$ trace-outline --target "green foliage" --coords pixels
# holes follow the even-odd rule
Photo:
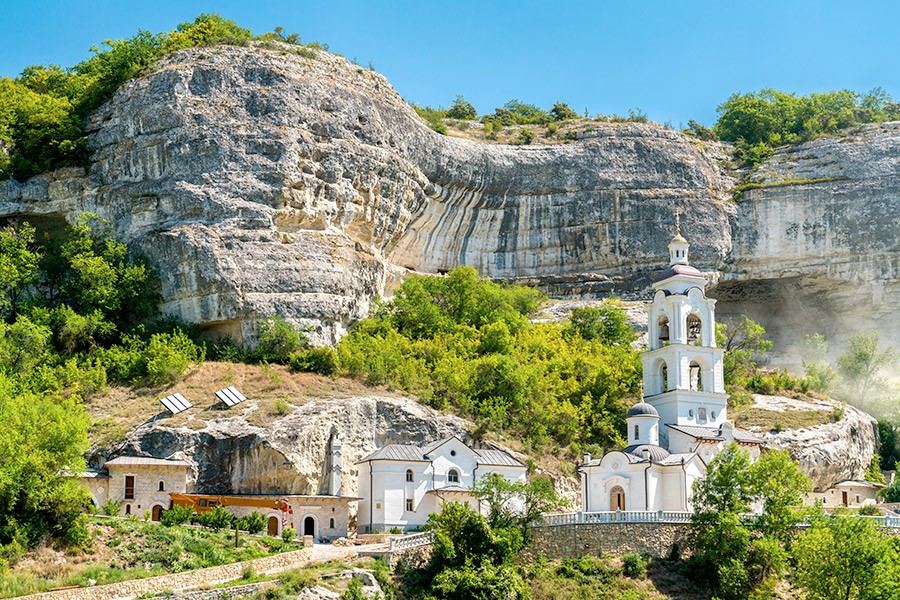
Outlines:
[[[881,456],[875,453],[872,458],[864,476],[864,480],[867,481],[884,484],[885,483],[885,479],[881,469]]]
[[[890,392],[890,387],[887,381],[882,377],[882,373],[896,362],[898,354],[892,347],[881,348],[879,333],[875,331],[859,334],[850,340],[848,350],[838,358],[838,369],[845,385],[841,393],[847,401],[865,410],[876,412],[884,409],[880,406]]]
[[[898,460],[900,460],[900,432],[898,432],[898,427],[889,421],[882,419],[878,421],[879,443],[879,454],[881,458],[881,463],[885,470],[895,470]]]
[[[883,502],[894,503],[900,502],[900,478],[895,478],[893,482],[889,486],[882,488],[879,494]]]
[[[446,114],[447,118],[462,120],[475,120],[478,116],[477,111],[473,105],[467,101],[465,99],[462,95],[457,95],[452,105]]]
[[[47,534],[66,542],[80,544],[85,542],[85,524],[82,512],[91,502],[86,489],[75,479],[65,474],[84,471],[83,453],[88,449],[87,429],[89,418],[80,405],[77,395],[35,394],[14,375],[0,373],[0,422],[4,424],[0,438],[0,513],[0,545],[16,543],[24,547],[33,546]]]
[[[340,596],[340,600],[367,600],[367,596],[362,591],[362,582],[355,577],[350,579],[347,587],[344,592]]]
[[[796,507],[802,505],[803,495],[810,489],[808,480],[785,451],[769,451],[752,464],[747,453],[732,442],[710,461],[705,478],[695,481],[692,498],[695,508],[692,518],[691,546],[696,575],[716,585],[724,598],[743,598],[767,579],[783,571],[788,566],[784,545],[789,543],[801,516]],[[762,504],[762,514],[749,520],[743,517],[756,504]]]
[[[512,562],[516,553],[522,546],[522,537],[519,529],[493,530],[483,516],[465,504],[451,502],[444,505],[442,512],[431,514],[424,529],[435,532],[435,540],[432,556],[427,566],[408,580],[409,588],[425,588],[434,598],[461,600],[472,598],[499,599],[528,598],[528,589],[519,570]]]
[[[430,107],[423,107],[416,104],[411,104],[413,108],[417,113],[429,126],[433,130],[443,135],[447,134],[447,128],[443,121],[448,116],[448,112],[442,108],[435,109]]]
[[[565,103],[560,102],[556,102],[549,112],[555,121],[563,121],[578,118],[578,114]]]
[[[489,473],[479,478],[472,487],[472,493],[488,511],[488,523],[495,532],[516,529],[520,532],[523,546],[530,541],[531,531],[530,525],[536,521],[542,514],[558,509],[565,501],[557,495],[551,481],[539,478],[526,482],[512,482],[499,473]],[[512,551],[517,552],[521,547],[514,547]],[[513,535],[506,535],[512,541]]]
[[[252,512],[236,520],[238,530],[239,529],[244,530],[251,534],[256,534],[264,530],[267,524],[267,517],[258,511],[252,511]]]
[[[502,126],[524,125],[535,124],[546,124],[554,120],[554,116],[551,113],[540,108],[535,105],[529,104],[514,99],[507,102],[503,107],[495,109],[494,114],[484,116],[481,121],[486,124],[491,123],[498,124]]]
[[[627,316],[620,301],[608,300],[598,307],[580,307],[573,309],[570,319],[571,331],[585,340],[595,340],[607,345],[629,345],[636,339],[636,335],[631,327],[627,322]]]
[[[478,422],[477,436],[491,430],[518,435],[532,446],[567,445],[577,454],[585,445],[614,446],[623,442],[624,412],[640,390],[640,355],[614,334],[615,345],[573,334],[569,325],[529,323],[528,315],[537,308],[541,295],[531,288],[498,285],[478,276],[471,267],[459,267],[444,277],[413,276],[404,282],[391,303],[381,305],[373,318],[360,322],[336,347],[340,374],[363,378],[370,385],[383,385],[417,395],[419,400],[440,409],[450,406]],[[611,323],[622,321],[613,304],[608,310]]]
[[[723,366],[724,381],[726,385],[740,384],[748,378],[755,367],[757,357],[769,351],[773,343],[765,338],[765,329],[746,315],[742,315],[740,322],[725,321],[716,324],[716,338],[717,346],[725,350]]]
[[[513,142],[515,146],[516,145],[529,145],[533,142],[537,135],[532,131],[528,129],[521,129],[518,134],[517,139]]]
[[[195,513],[191,507],[173,506],[171,509],[163,510],[160,516],[160,521],[163,526],[175,526],[187,524],[195,517]]]
[[[106,516],[113,517],[118,516],[120,512],[121,506],[119,502],[115,500],[107,500],[100,508],[100,513]]]
[[[826,359],[828,348],[826,338],[822,334],[816,333],[812,335],[805,335],[803,344],[801,348],[802,363],[805,371],[807,385],[810,390],[826,393],[833,389],[839,378],[836,370],[827,363]]]
[[[896,598],[900,593],[900,553],[896,542],[878,530],[870,519],[847,516],[822,516],[815,520],[811,528],[797,537],[793,550],[793,557],[796,564],[794,574],[796,582],[805,589],[812,600],[840,599],[881,599]]]
[[[627,553],[622,556],[623,572],[627,577],[642,579],[646,577],[650,556],[645,553]]]
[[[758,164],[770,155],[773,147],[785,144],[794,144],[823,135],[836,133],[842,129],[858,124],[896,120],[900,115],[900,109],[883,90],[877,88],[866,94],[844,90],[800,96],[766,88],[759,92],[744,94],[734,94],[718,107],[719,118],[712,130],[722,139],[736,143],[736,158],[746,164]]]
[[[307,337],[279,315],[260,322],[259,330],[258,343],[255,353],[256,358],[261,362],[274,362],[283,364],[289,362],[293,354],[301,350],[307,342]]]
[[[196,519],[197,523],[204,527],[217,531],[221,529],[227,529],[231,528],[235,518],[233,514],[220,505],[217,505],[207,512],[197,515]]]
[[[161,57],[180,49],[223,44],[245,45],[254,38],[250,31],[216,14],[201,14],[193,21],[182,23],[173,31],[155,34],[141,30],[128,39],[107,40],[90,48],[92,56],[69,69],[54,65],[35,65],[26,67],[17,79],[0,78],[0,178],[11,176],[22,181],[36,174],[60,167],[85,164],[88,157],[84,124],[88,115],[109,99],[124,82],[150,71]],[[282,27],[257,39],[274,40],[294,44],[300,42],[297,34],[284,35]],[[315,52],[302,47],[299,52]]]
[[[705,141],[716,141],[719,139],[715,132],[711,129],[706,127],[692,119],[688,121],[688,128],[684,130],[684,132],[694,136],[699,139]]]
[[[337,355],[333,348],[328,346],[310,348],[291,355],[290,366],[297,371],[310,372],[326,376],[332,376],[336,375],[339,369]]]
[[[281,536],[282,540],[286,543],[290,542],[297,537],[297,531],[290,527],[287,527],[282,530]]]

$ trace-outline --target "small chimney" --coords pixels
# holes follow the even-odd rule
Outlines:
[[[591,454],[589,453],[584,453],[583,456],[583,464],[587,464],[591,459]]]

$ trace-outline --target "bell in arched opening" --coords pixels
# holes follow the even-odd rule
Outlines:
[[[662,341],[669,341],[669,327],[667,323],[660,326],[659,333],[659,339]]]

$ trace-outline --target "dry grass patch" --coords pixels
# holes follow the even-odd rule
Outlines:
[[[735,415],[735,425],[740,428],[762,431],[773,431],[778,432],[786,430],[795,430],[813,427],[835,422],[840,418],[835,410],[785,410],[781,411],[771,410],[750,406],[737,411]]]
[[[370,395],[374,392],[384,395],[395,395],[383,390],[370,388],[355,380],[330,378],[308,373],[294,372],[282,365],[255,365],[209,361],[191,369],[181,381],[173,385],[150,387],[113,386],[105,393],[93,398],[85,405],[93,421],[89,437],[96,446],[109,447],[123,441],[134,428],[151,420],[165,419],[167,425],[203,429],[207,422],[236,413],[225,413],[225,406],[214,396],[217,390],[233,385],[249,398],[243,413],[251,423],[261,426],[267,425],[284,413],[284,406],[299,406],[314,398],[347,398],[359,395]],[[159,403],[159,399],[180,391],[195,407],[178,415],[169,415]]]

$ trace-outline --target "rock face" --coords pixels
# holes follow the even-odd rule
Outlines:
[[[754,396],[754,406],[774,411],[819,411],[831,413],[835,407],[842,411],[840,420],[806,428],[772,432],[755,431],[756,435],[761,435],[769,447],[788,450],[791,456],[809,477],[815,491],[825,490],[843,480],[862,480],[878,446],[878,427],[875,419],[851,406],[830,402],[807,402],[780,397],[758,395]]]
[[[186,427],[168,427],[165,419],[149,422],[136,428],[114,453],[181,458],[194,464],[192,484],[204,493],[267,493],[308,494],[327,493],[325,468],[329,461],[329,440],[336,433],[342,442],[342,490],[345,495],[355,495],[357,491],[357,461],[385,444],[423,444],[454,434],[466,438],[463,419],[439,414],[408,399],[384,396],[355,397],[313,400],[266,427],[253,426],[242,414],[210,421],[205,428],[197,430]],[[100,453],[90,457],[91,462],[100,463]]]
[[[754,175],[762,182],[785,184],[752,190],[733,203],[734,175],[721,167],[728,149],[647,124],[601,125],[573,143],[553,146],[501,146],[442,136],[428,129],[381,75],[319,50],[313,59],[288,46],[191,48],[165,58],[154,73],[127,83],[90,120],[92,161],[87,173],[72,168],[38,176],[23,184],[0,182],[0,216],[72,220],[83,210],[108,218],[122,238],[151,258],[160,269],[165,311],[238,339],[253,339],[258,318],[277,313],[311,329],[314,343],[334,342],[351,322],[367,314],[374,296],[388,294],[409,271],[438,273],[466,263],[493,277],[534,283],[553,295],[585,298],[610,293],[643,298],[653,274],[662,267],[676,207],[684,211],[683,230],[693,243],[692,261],[719,279],[720,313],[754,311],[782,345],[809,328],[838,336],[856,328],[886,325],[900,306],[897,190],[900,132],[893,124],[862,129],[843,139],[820,140],[777,154]]]

